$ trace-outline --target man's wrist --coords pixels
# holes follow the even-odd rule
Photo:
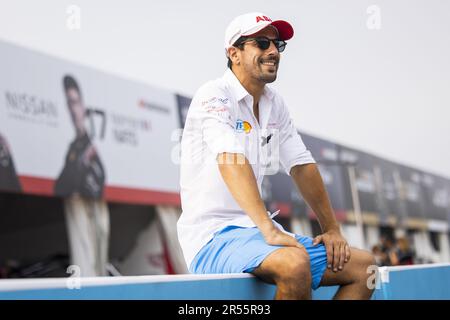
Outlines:
[[[274,233],[277,229],[270,218],[268,218],[262,222],[258,227],[265,238],[270,237],[270,235]]]
[[[340,228],[338,224],[334,224],[326,227],[324,227],[324,233],[329,232],[334,232],[341,233],[341,232]]]

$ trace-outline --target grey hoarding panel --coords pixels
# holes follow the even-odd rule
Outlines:
[[[337,163],[338,159],[338,154],[337,145],[329,141],[324,140],[316,137],[314,137],[305,133],[299,132],[305,145],[311,152],[315,160],[320,163]]]
[[[422,172],[420,182],[421,182],[424,204],[424,211],[426,218],[432,219],[443,220],[447,220],[447,213],[449,209],[450,204],[448,191],[447,186],[448,180],[444,178],[435,175]]]
[[[284,171],[279,171],[277,174],[265,176],[262,184],[262,197],[266,205],[268,210],[272,211],[280,210],[280,215],[291,215],[306,216],[306,208],[302,199],[296,196],[298,193],[291,177],[284,173]]]
[[[343,164],[354,165],[355,169],[356,179],[355,183],[358,193],[361,211],[365,212],[376,213],[382,212],[380,200],[382,197],[376,183],[375,176],[376,158],[369,154],[346,147],[340,146],[339,151],[340,159]],[[346,185],[350,190],[350,182],[347,174],[345,181]]]
[[[407,166],[401,165],[397,165],[398,169],[398,173],[400,178],[399,185],[401,196],[405,203],[406,209],[406,214],[408,218],[415,218],[424,219],[426,218],[425,211],[425,201],[422,188],[421,181],[422,172],[413,168]]]
[[[304,143],[308,149],[309,149],[317,163],[323,180],[327,190],[330,200],[335,211],[342,216],[343,212],[352,208],[350,194],[350,188],[345,182],[347,171],[345,166],[342,166],[338,160],[338,148],[336,144],[304,133],[300,133]]]
[[[375,176],[377,183],[381,189],[380,214],[382,221],[386,223],[386,219],[390,216],[396,217],[399,221],[403,221],[407,215],[406,204],[400,192],[398,184],[399,171],[397,164],[380,158],[376,158]]]

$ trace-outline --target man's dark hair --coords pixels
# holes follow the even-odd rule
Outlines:
[[[236,40],[232,46],[239,48],[241,50],[242,50],[244,46],[243,45],[243,41],[247,38],[243,36],[242,36]],[[232,62],[230,58],[228,56],[227,66],[230,70],[232,67]]]
[[[66,75],[63,80],[64,87],[65,91],[69,90],[70,89],[75,89],[80,95],[81,97],[81,92],[79,87],[76,81],[72,76],[68,75]]]

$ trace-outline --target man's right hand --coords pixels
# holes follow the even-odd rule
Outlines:
[[[283,232],[279,229],[275,227],[270,231],[263,235],[264,236],[266,243],[270,245],[287,246],[295,247],[300,248],[300,249],[305,247],[304,246],[298,242],[295,238]]]

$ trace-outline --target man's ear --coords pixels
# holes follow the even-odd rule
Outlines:
[[[233,64],[238,65],[240,64],[240,57],[238,53],[238,49],[235,47],[230,47],[228,50],[228,56],[232,62]]]

